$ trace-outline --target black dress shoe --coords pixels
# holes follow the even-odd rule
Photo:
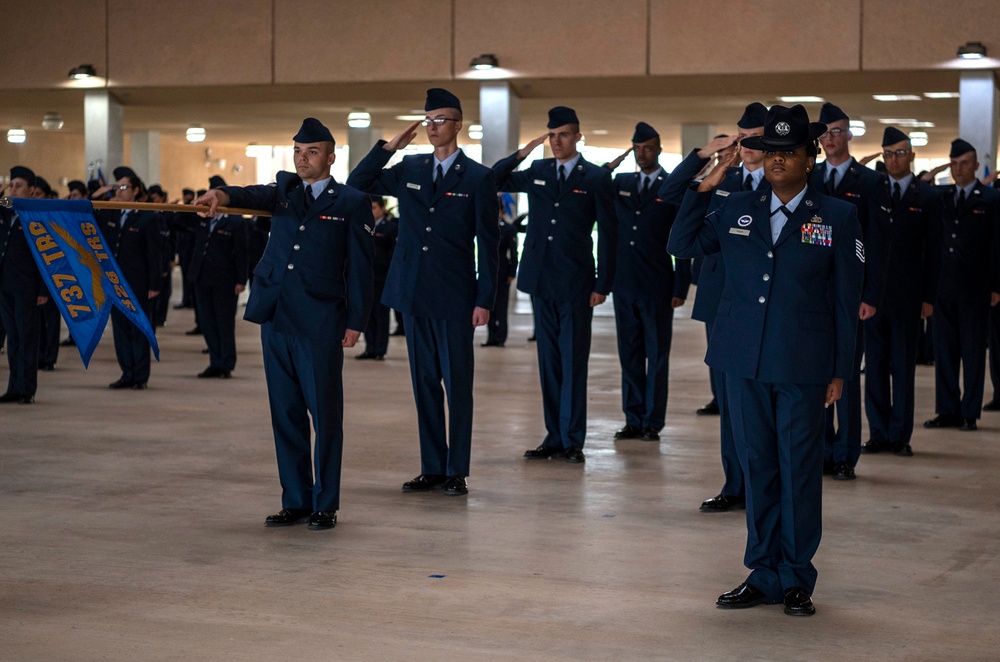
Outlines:
[[[203,348],[201,351],[202,354],[209,354],[210,352],[209,348],[205,347],[207,348]]]
[[[714,399],[713,401],[700,408],[696,410],[696,414],[701,416],[710,415],[719,415],[720,411],[719,407],[716,401]]]
[[[834,466],[833,479],[843,481],[856,479],[855,470],[847,463],[839,463]]]
[[[319,511],[313,513],[309,516],[308,525],[308,530],[322,530],[331,529],[335,527],[337,520],[336,512]]]
[[[377,354],[372,358],[377,361],[383,361],[386,355],[382,354]]]
[[[223,369],[215,366],[210,366],[200,373],[196,374],[198,378],[221,378],[223,375]]]
[[[574,448],[565,451],[563,455],[564,461],[568,463],[585,463],[585,456],[581,449]]]
[[[132,384],[131,385],[131,389],[134,390],[143,390],[147,389],[147,382],[136,382]]]
[[[19,399],[19,403],[22,404],[33,404],[35,400],[34,396],[24,396]]]
[[[640,439],[644,441],[660,441],[660,436],[658,431],[652,428],[644,428],[641,432]]]
[[[713,512],[726,512],[732,510],[745,508],[745,498],[741,497],[728,496],[721,494],[704,501],[699,508],[700,512],[712,513]]]
[[[958,427],[962,425],[963,419],[957,417],[942,415],[938,415],[931,419],[926,421],[922,424],[926,428],[941,428]]]
[[[525,451],[523,457],[526,459],[550,459],[560,457],[562,457],[565,451],[562,447],[548,446],[542,444],[536,448]]]
[[[891,449],[889,442],[882,440],[870,439],[862,445],[861,452],[867,454],[874,454]]]
[[[983,406],[983,411],[1000,411],[1000,399],[995,398]]]
[[[536,342],[537,338],[534,334],[528,338],[527,341],[530,342]]]
[[[480,344],[481,347],[503,347],[505,343],[493,341],[487,341]]]
[[[631,439],[637,439],[641,437],[643,433],[643,430],[636,426],[627,424],[622,428],[614,433],[614,439],[618,440]]]
[[[199,326],[185,332],[185,335],[188,336],[202,335],[202,331]]]
[[[269,527],[290,526],[304,521],[312,512],[307,509],[283,509],[276,514],[268,516],[265,521],[265,526]]]
[[[400,328],[396,328],[391,334],[390,332],[390,336],[405,336],[405,330]]]
[[[128,381],[123,378],[116,381],[109,384],[109,388],[114,390],[120,389],[131,388],[134,384],[130,381]]]
[[[466,478],[455,476],[453,477],[449,477],[444,484],[444,494],[448,496],[458,496],[468,494],[468,487]]]
[[[8,392],[0,396],[0,403],[19,402],[22,396],[11,392]]]
[[[964,419],[959,428],[960,430],[965,431],[973,431],[977,430],[977,423],[976,419],[970,418]]]
[[[355,357],[356,360],[367,360],[374,359],[376,355],[369,353],[365,352]]]
[[[784,596],[784,613],[788,615],[797,616],[809,616],[814,615],[816,611],[809,594],[803,589],[797,587],[786,590]]]
[[[60,346],[68,347],[69,346],[74,346],[77,344],[71,335],[70,337],[60,342]]]
[[[913,452],[910,444],[902,443],[898,443],[893,445],[892,449],[892,453],[898,456],[903,457],[912,457],[914,453]]]
[[[738,609],[754,607],[760,604],[777,604],[779,601],[770,598],[765,594],[754,587],[744,583],[732,590],[722,594],[717,600],[717,607],[725,609]]]
[[[441,475],[429,475],[421,474],[412,480],[403,484],[402,489],[403,492],[425,492],[433,490],[444,489],[448,477]]]
[[[38,369],[42,371],[54,371],[55,367],[55,363],[43,363],[38,365]]]

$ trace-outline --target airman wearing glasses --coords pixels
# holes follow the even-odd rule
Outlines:
[[[865,282],[858,318],[863,321],[875,316],[882,301],[886,277],[888,218],[889,205],[882,177],[872,169],[863,166],[851,156],[849,145],[853,137],[848,115],[832,103],[824,103],[818,121],[827,125],[827,130],[819,141],[825,155],[825,161],[818,163],[811,176],[811,183],[817,190],[851,203],[856,207],[866,249]],[[860,367],[864,350],[864,325],[859,323],[853,375],[845,382],[842,399],[827,411],[824,473],[839,481],[855,479],[855,468],[861,453],[862,416]]]
[[[865,453],[891,452],[900,457],[913,456],[910,444],[914,423],[915,371],[921,321],[933,315],[940,266],[941,220],[942,209],[939,196],[933,187],[915,177],[912,171],[914,154],[910,140],[903,132],[891,126],[884,129],[882,157],[888,172],[883,184],[891,201],[891,216],[886,286],[883,304],[876,315],[864,322],[866,355],[865,408],[871,436],[861,450]]]

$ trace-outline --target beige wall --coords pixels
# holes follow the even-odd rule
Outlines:
[[[59,133],[36,132],[30,136],[28,142],[21,145],[12,145],[0,136],[0,162],[3,166],[2,178],[6,182],[11,166],[20,165],[28,167],[46,180],[61,197],[65,197],[69,191],[59,183],[64,178],[68,181],[74,179],[86,179],[83,136]]]

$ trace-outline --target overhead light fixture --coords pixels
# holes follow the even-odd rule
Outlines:
[[[924,92],[923,96],[930,99],[948,99],[959,98],[960,94],[957,92]]]
[[[203,142],[206,137],[206,132],[204,128],[199,126],[192,126],[186,130],[186,138],[188,142],[196,143],[197,142]]]
[[[967,42],[967,43],[959,47],[957,51],[957,57],[964,59],[983,59],[986,55],[986,47],[980,42]]]
[[[83,64],[70,69],[68,76],[73,79],[82,80],[96,76],[96,68],[91,64]]]
[[[591,134],[598,135],[608,135],[610,131],[603,129],[594,129],[590,131],[593,133]]]
[[[349,112],[348,119],[348,126],[351,128],[368,128],[371,123],[371,117],[368,112],[360,111]]]
[[[41,125],[46,130],[58,130],[63,129],[64,123],[59,113],[55,112],[48,112],[44,114]]]
[[[862,120],[849,120],[849,127],[851,134],[855,137],[859,137],[863,136],[866,132],[866,123]]]
[[[872,95],[874,100],[886,102],[909,101],[920,101],[924,98],[918,95],[906,94],[899,95],[891,94],[875,94],[877,95]]]
[[[26,133],[24,129],[20,128],[12,128],[7,131],[7,139],[10,144],[23,144],[26,140]]]
[[[425,114],[416,114],[415,112],[411,114],[398,115],[394,117],[397,120],[411,122],[424,120],[426,116]]]
[[[478,70],[489,70],[498,67],[499,65],[498,59],[492,54],[483,54],[472,59],[469,66],[473,69]]]
[[[880,118],[878,123],[885,124],[911,126],[911,125],[919,120],[911,118]]]
[[[482,140],[483,136],[483,126],[479,124],[471,124],[468,130],[469,138],[473,140]]]
[[[778,100],[783,103],[789,103],[793,104],[798,103],[821,103],[825,102],[825,98],[811,95],[799,95],[797,96],[793,95],[791,96],[779,96]]]
[[[922,147],[928,145],[928,134],[923,131],[914,131],[907,134],[913,147]]]
[[[249,158],[257,158],[269,156],[272,154],[272,149],[270,145],[262,145],[251,143],[245,147],[245,155]]]

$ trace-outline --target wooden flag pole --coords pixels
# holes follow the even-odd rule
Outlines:
[[[126,209],[196,213],[209,211],[209,207],[205,205],[191,205],[160,203],[126,202],[110,201],[91,201],[94,209]],[[223,214],[259,216],[272,216],[271,212],[259,210],[224,207],[217,207],[216,213]],[[0,206],[11,208],[10,198],[0,198]]]

